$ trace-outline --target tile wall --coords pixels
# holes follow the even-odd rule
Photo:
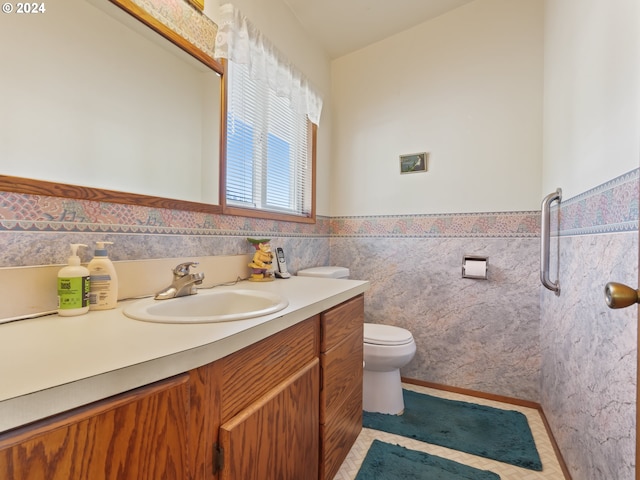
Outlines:
[[[535,401],[540,400],[539,281],[539,211],[471,214],[332,218],[331,263],[350,266],[354,278],[370,280],[372,287],[366,296],[366,321],[400,326],[411,331],[417,343],[417,355],[401,373],[408,377],[453,386]],[[462,259],[465,254],[488,257],[488,280],[462,279]]]
[[[574,479],[589,480],[611,479],[630,480],[634,478],[636,425],[637,327],[638,315],[636,306],[621,310],[609,310],[604,301],[604,285],[611,280],[638,288],[638,169],[604,184],[563,202],[560,209],[559,262],[556,257],[561,291],[560,297],[544,290],[541,295],[541,403],[568,467]]]

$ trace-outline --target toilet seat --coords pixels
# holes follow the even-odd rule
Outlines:
[[[413,337],[410,331],[399,327],[388,325],[365,323],[364,326],[364,343],[375,345],[385,345],[389,346],[400,345],[405,345],[413,342]]]

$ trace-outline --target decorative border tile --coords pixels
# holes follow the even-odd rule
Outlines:
[[[122,233],[131,234],[216,235],[220,236],[235,235],[246,235],[249,231],[252,235],[304,237],[330,236],[330,223],[327,217],[317,216],[315,224],[277,221],[236,216],[210,214],[198,212],[165,209],[91,201],[72,200],[63,198],[5,192],[0,192],[0,231],[51,232]]]
[[[488,213],[446,214],[348,217],[335,217],[331,219],[331,235],[341,237],[400,237],[415,238],[472,237],[537,237],[540,233],[540,223],[539,212],[496,212]]]
[[[561,202],[560,212],[560,236],[603,234],[638,231],[639,208],[638,204],[640,191],[639,187],[640,169],[635,169],[627,173],[572,198]]]

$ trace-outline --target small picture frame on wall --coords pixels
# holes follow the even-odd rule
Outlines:
[[[410,154],[404,155],[400,155],[400,173],[404,174],[425,172],[427,171],[427,167],[429,155],[426,151],[421,153]]]

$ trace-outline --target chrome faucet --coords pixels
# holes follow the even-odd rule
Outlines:
[[[161,300],[196,294],[197,290],[196,285],[201,284],[204,278],[204,273],[191,273],[190,268],[198,265],[198,262],[187,262],[177,265],[173,270],[173,280],[171,285],[157,293],[154,298],[157,300]]]

